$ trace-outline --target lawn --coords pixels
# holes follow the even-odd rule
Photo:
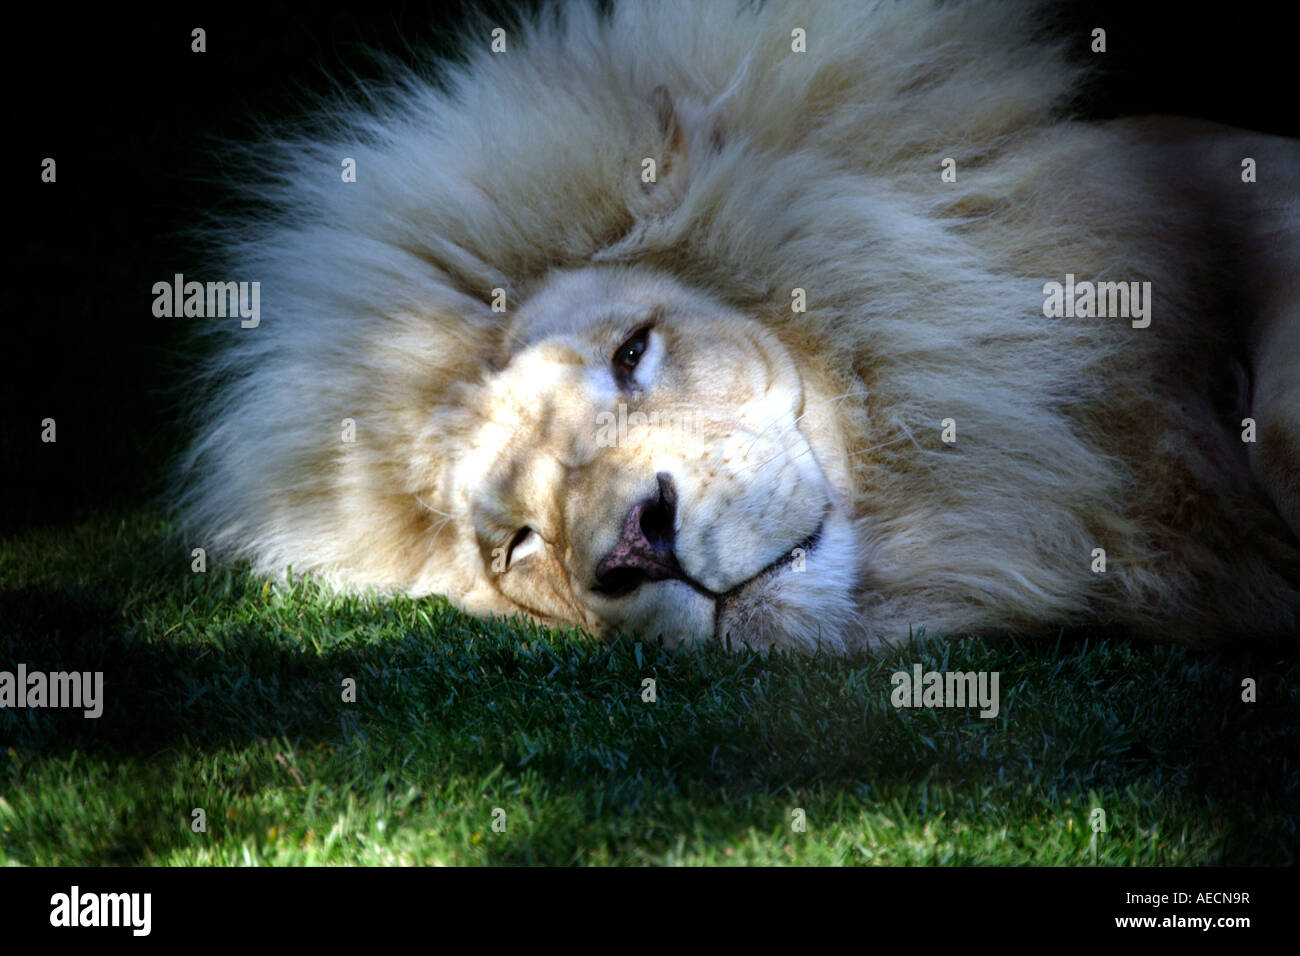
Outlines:
[[[1294,647],[1258,647],[1215,653],[1074,635],[1051,641],[930,640],[881,656],[791,658],[709,648],[676,653],[624,639],[608,646],[582,634],[466,618],[441,601],[338,596],[303,581],[278,589],[235,566],[191,572],[189,551],[147,508],[19,534],[0,541],[0,668],[104,671],[107,702],[99,720],[57,710],[0,710],[0,862],[11,864],[949,864],[1150,865],[1294,863],[1300,801],[1300,657]],[[890,703],[890,674],[919,662],[927,669],[1000,672],[1001,710],[993,720],[965,710],[896,710]],[[1258,680],[1258,703],[1240,700],[1244,676]],[[1107,829],[1093,837],[1092,808],[1104,809]],[[642,700],[645,678],[655,679],[656,701]],[[204,810],[205,831],[192,829],[195,808]],[[355,701],[343,700],[347,679],[355,680]]]

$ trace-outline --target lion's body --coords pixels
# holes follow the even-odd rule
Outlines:
[[[1294,275],[1300,152],[1292,142],[1192,127],[1064,122],[1055,112],[1079,76],[1054,48],[1035,44],[996,4],[620,3],[607,22],[583,6],[508,38],[507,53],[476,52],[449,73],[448,93],[412,79],[384,106],[336,110],[337,136],[301,145],[265,196],[282,211],[268,228],[234,227],[226,238],[236,278],[263,281],[263,321],[220,351],[220,385],[193,456],[187,505],[208,546],[251,557],[260,572],[311,571],[340,586],[447,595],[465,608],[696,640],[723,635],[760,645],[851,647],[929,633],[1027,631],[1098,622],[1195,641],[1296,627],[1300,606],[1296,484],[1300,469],[1300,324]],[[619,529],[661,474],[671,474],[677,555],[687,579],[647,579],[629,595],[587,594],[625,542]],[[1150,320],[1044,316],[1044,285],[1066,280],[1150,282]],[[588,433],[620,404],[703,409],[690,435],[636,434],[612,449]],[[654,381],[620,393],[600,365],[642,315],[659,314],[667,315],[647,347]],[[541,555],[513,580],[491,568],[509,521],[540,531]],[[806,569],[772,562],[809,539]],[[1258,183],[1241,181],[1242,157],[1258,159]],[[1258,418],[1259,443],[1241,441],[1246,416]],[[342,158],[356,158],[357,182],[339,180]],[[1234,356],[1254,381],[1238,397]],[[806,30],[807,53],[790,49],[794,29]],[[493,289],[505,289],[506,313],[492,311]],[[656,182],[643,182],[644,158],[656,160]],[[342,420],[355,421],[356,441],[341,441]],[[950,156],[957,181],[940,179]]]

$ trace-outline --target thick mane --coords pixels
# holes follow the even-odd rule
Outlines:
[[[1173,425],[1199,431],[1207,413],[1194,397],[1166,405],[1200,374],[1166,347],[1197,318],[1193,228],[1163,212],[1161,182],[1117,157],[1118,132],[1081,131],[1058,114],[1082,75],[1056,44],[1035,34],[1033,10],[992,3],[683,2],[624,0],[606,15],[587,2],[564,3],[506,31],[507,52],[492,54],[486,26],[467,39],[467,60],[438,67],[438,79],[406,72],[368,100],[322,109],[323,133],[275,143],[268,178],[247,187],[268,218],[221,231],[229,279],[262,281],[262,319],[258,329],[221,328],[181,499],[201,545],[252,558],[257,571],[310,570],[343,585],[426,591],[433,588],[431,537],[456,503],[443,500],[441,477],[461,429],[471,427],[475,382],[501,351],[506,318],[489,308],[495,288],[514,306],[551,270],[601,263],[650,266],[705,288],[761,318],[805,361],[827,371],[850,397],[839,409],[852,440],[868,575],[862,600],[878,599],[868,638],[926,620],[932,629],[1030,626],[1125,602],[1148,606],[1153,621],[1172,607],[1196,607],[1207,584],[1241,575],[1242,607],[1280,587],[1261,563],[1233,571],[1213,512],[1176,533],[1169,504],[1131,462]],[[1158,313],[1147,330],[1118,319],[1044,318],[1043,283],[1065,277],[1152,281]],[[1215,462],[1227,441],[1206,434],[1202,448],[1166,449],[1165,482],[1209,482],[1267,537],[1268,518]],[[1089,571],[1089,554],[1106,547],[1114,572],[1105,580]],[[1175,552],[1195,573],[1164,573],[1160,561]],[[1163,396],[1140,386],[1142,369],[1170,390]],[[657,161],[658,183],[641,182],[642,159]],[[955,420],[957,444],[939,441],[941,420]],[[339,442],[341,420],[356,421],[358,441]],[[940,182],[941,162],[956,159],[957,182]],[[807,312],[791,312],[793,289],[806,290]],[[356,160],[356,183],[340,178],[344,158]],[[807,53],[791,50],[793,30],[806,31]]]

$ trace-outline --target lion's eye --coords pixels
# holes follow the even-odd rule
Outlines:
[[[506,549],[506,568],[511,567],[517,562],[527,557],[539,549],[541,544],[541,538],[530,528],[526,526],[519,529],[515,534]]]
[[[646,351],[651,325],[646,325],[636,331],[624,342],[619,346],[614,355],[612,365],[615,378],[620,386],[628,384],[634,371]]]

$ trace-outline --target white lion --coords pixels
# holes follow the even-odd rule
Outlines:
[[[232,278],[263,283],[259,327],[223,326],[182,499],[200,545],[251,559],[257,572],[307,571],[342,588],[445,595],[463,609],[681,641],[843,650],[930,633],[1034,632],[1093,623],[1202,643],[1240,633],[1293,632],[1300,614],[1300,190],[1295,142],[1168,118],[1084,125],[1058,115],[1081,70],[1032,33],[1033,16],[999,3],[631,1],[605,15],[577,1],[499,34],[470,37],[467,61],[326,113],[332,132],[285,144],[273,179],[250,189],[273,213],[220,234]],[[355,160],[355,183],[339,175],[344,159]]]

